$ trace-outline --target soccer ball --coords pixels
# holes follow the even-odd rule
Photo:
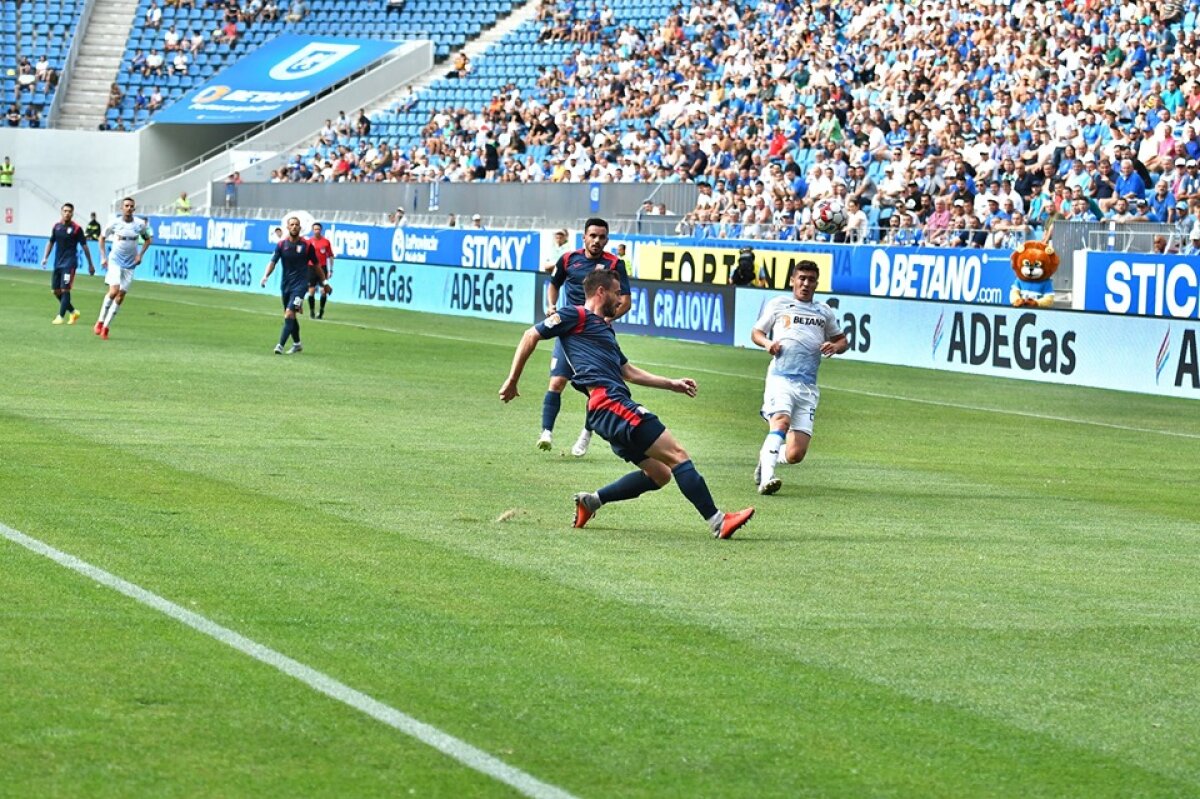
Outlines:
[[[818,201],[815,205],[812,212],[812,221],[816,229],[823,233],[832,234],[841,230],[847,224],[847,216],[845,208],[840,201],[832,198],[826,198]]]

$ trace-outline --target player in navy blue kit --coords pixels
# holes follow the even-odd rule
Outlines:
[[[622,284],[615,270],[593,270],[584,278],[585,304],[564,306],[525,332],[516,350],[508,376],[498,393],[505,404],[519,395],[518,382],[524,367],[541,340],[554,337],[561,342],[565,358],[572,367],[572,385],[588,395],[587,428],[602,435],[618,456],[640,468],[595,491],[576,494],[574,527],[582,528],[604,504],[631,499],[666,485],[674,477],[682,493],[696,508],[716,538],[727,539],[750,520],[754,512],[753,507],[727,513],[719,511],[704,480],[685,451],[659,419],[631,398],[627,382],[696,396],[697,384],[690,378],[673,379],[651,374],[631,364],[622,352],[609,322],[623,301]]]
[[[42,261],[42,267],[47,264],[51,251],[55,250],[55,260],[51,283],[52,290],[59,301],[59,309],[51,324],[76,324],[80,314],[73,305],[71,299],[71,291],[76,270],[78,266],[78,248],[82,247],[88,263],[89,275],[95,275],[94,264],[84,231],[73,219],[74,206],[70,203],[65,203],[61,209],[61,220],[53,226]]]
[[[625,262],[614,255],[605,251],[609,234],[607,221],[597,218],[590,218],[584,223],[584,249],[564,253],[554,265],[547,291],[547,316],[552,315],[559,304],[560,292],[565,284],[566,305],[582,306],[585,301],[583,282],[588,274],[596,270],[611,270],[619,277],[621,299],[608,322],[625,314],[631,307],[631,292]],[[561,407],[562,392],[573,373],[564,355],[560,341],[556,341],[551,360],[549,385],[543,400],[542,417],[542,432],[537,442],[538,449],[549,450],[552,445],[552,432]],[[572,449],[572,454],[578,457],[585,456],[592,434],[585,426]]]
[[[284,321],[279,341],[273,352],[278,355],[284,354],[284,346],[290,336],[294,341],[287,354],[300,353],[303,349],[300,338],[300,328],[297,314],[302,311],[304,299],[308,291],[310,268],[322,284],[328,285],[313,244],[300,237],[301,225],[299,218],[292,216],[287,221],[288,236],[278,243],[261,281],[264,288],[278,261],[282,263],[281,292],[284,310]]]

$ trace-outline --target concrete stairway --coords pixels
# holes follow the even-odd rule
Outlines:
[[[130,33],[135,23],[140,24],[135,18],[138,6],[137,0],[97,0],[87,28],[76,35],[83,36],[74,68],[68,79],[67,92],[63,99],[57,124],[61,129],[94,130],[104,121],[110,84],[118,79],[118,72]]]

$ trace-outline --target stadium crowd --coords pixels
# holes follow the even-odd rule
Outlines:
[[[545,6],[543,36],[581,42],[574,55],[543,73],[536,86],[506,85],[484,108],[431,108],[420,140],[409,148],[370,138],[321,140],[322,150],[277,172],[275,180],[696,182],[703,185],[699,200],[680,223],[680,232],[721,237],[812,237],[809,210],[817,198],[842,197],[850,218],[846,234],[852,240],[874,235],[900,243],[1000,244],[1038,234],[1050,218],[1169,222],[1190,234],[1200,209],[1200,90],[1194,22],[1196,5],[1105,0],[1018,0],[1014,3],[925,0],[904,5],[865,0],[845,4],[715,0],[675,9],[654,31],[621,24],[607,7],[563,1]]]

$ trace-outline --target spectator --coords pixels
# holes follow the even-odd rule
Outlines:
[[[164,34],[163,45],[164,52],[171,53],[178,49],[180,44],[180,35],[173,23]]]
[[[179,196],[175,201],[173,205],[175,215],[188,215],[191,211],[191,204],[186,192],[181,192]]]
[[[107,108],[112,109],[119,109],[123,101],[124,96],[118,84],[115,82],[111,83],[107,103]]]
[[[398,206],[393,213],[389,215],[389,223],[395,227],[403,227],[406,223],[406,214],[405,210],[402,206]]]
[[[97,213],[94,211],[90,213],[90,217],[88,222],[84,229],[86,238],[91,241],[96,241],[99,239],[102,229],[101,225],[97,218]]]
[[[151,0],[146,12],[144,20],[144,27],[151,30],[157,30],[161,27],[162,15],[162,9],[155,0]]]
[[[236,209],[238,206],[238,199],[239,187],[242,182],[241,173],[236,171],[229,174],[225,180],[224,189],[224,207],[228,209]]]
[[[164,56],[155,49],[151,49],[150,53],[146,56],[145,65],[142,71],[143,76],[163,76]]]
[[[147,107],[151,111],[156,111],[162,107],[164,99],[160,88],[156,86],[149,97]]]
[[[177,50],[173,58],[172,63],[169,69],[169,74],[183,76],[187,75],[189,67],[189,60],[187,54],[182,50]]]
[[[144,88],[140,84],[136,91],[134,99],[134,106],[135,110],[143,110],[148,107],[149,99],[145,92]]]
[[[265,22],[273,22],[278,19],[279,11],[276,0],[264,0],[260,15],[260,19]]]
[[[298,24],[304,19],[308,12],[308,6],[306,0],[292,0],[286,19],[287,23]]]
[[[485,229],[484,228],[481,215],[477,213],[472,215],[471,221],[472,225],[470,226],[474,229],[479,230]]]

